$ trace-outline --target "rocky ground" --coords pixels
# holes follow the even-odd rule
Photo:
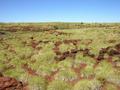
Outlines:
[[[0,34],[0,86],[0,90],[120,90],[120,37],[120,32],[119,30],[109,29],[111,30],[103,29],[100,30],[96,29],[78,29],[76,30],[58,30],[36,31],[16,31],[12,32],[8,31],[1,31]]]

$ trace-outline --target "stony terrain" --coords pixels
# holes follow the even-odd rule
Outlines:
[[[96,28],[92,29],[86,28],[88,29],[70,29],[56,30],[34,31],[12,31],[14,32],[1,30],[0,33],[0,73],[1,71],[0,80],[0,90],[120,90],[120,30],[114,29],[100,29]]]

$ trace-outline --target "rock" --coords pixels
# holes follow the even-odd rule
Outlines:
[[[117,41],[115,40],[109,40],[108,43],[115,43]]]
[[[120,44],[116,44],[118,45],[115,45],[115,47],[119,52],[120,50]]]
[[[63,56],[67,57],[68,55],[69,57],[70,52],[68,51],[64,52],[63,51]]]
[[[57,43],[56,41],[54,45],[57,47],[63,43],[61,41],[57,41]]]
[[[0,77],[3,77],[3,75],[0,71]]]
[[[97,58],[98,61],[102,61],[100,60],[104,59],[104,54],[99,54],[99,56]]]
[[[86,48],[83,52],[83,56],[88,56],[89,54],[89,49]]]
[[[113,49],[111,49],[108,53],[109,56],[119,55],[120,53],[120,52]]]
[[[94,59],[95,55],[90,53],[89,55],[92,59],[93,57]]]
[[[107,53],[107,49],[106,48],[102,48],[99,52],[99,54],[103,54]]]
[[[25,90],[24,87],[25,87],[23,83],[19,81],[18,81],[15,79],[10,77],[6,77],[2,76],[1,78],[0,76],[0,90]]]
[[[5,33],[4,32],[0,32],[0,35],[5,35]]]
[[[79,51],[77,49],[73,49],[72,48],[71,53],[77,53]]]

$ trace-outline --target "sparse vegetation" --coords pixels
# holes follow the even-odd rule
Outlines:
[[[37,24],[31,23],[13,23],[15,24],[10,23],[6,24],[2,23],[0,25],[0,71],[4,76],[11,77],[23,82],[28,86],[29,90],[120,90],[120,33],[120,23],[113,23],[102,24],[96,23],[90,24],[80,22],[82,23],[35,23]]]

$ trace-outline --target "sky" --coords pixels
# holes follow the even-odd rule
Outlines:
[[[120,0],[0,0],[0,22],[120,22]]]

